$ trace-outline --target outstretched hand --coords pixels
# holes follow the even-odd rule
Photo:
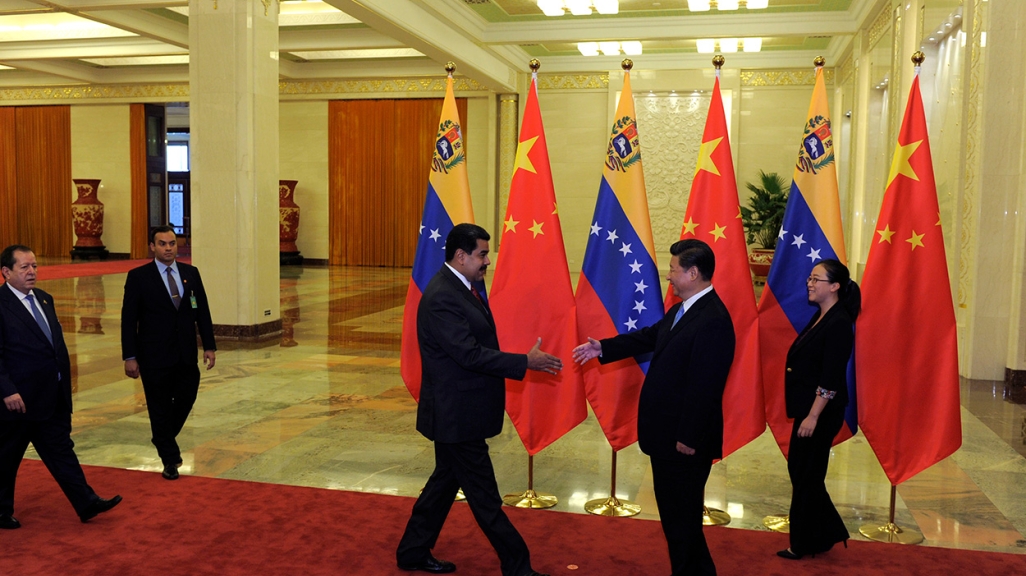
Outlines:
[[[575,347],[572,352],[574,361],[581,365],[594,358],[599,357],[602,353],[602,347],[600,342],[588,336],[588,342]]]
[[[557,374],[562,368],[562,361],[557,357],[542,351],[540,347],[543,340],[539,337],[534,347],[527,353],[528,369],[546,372],[552,374]]]

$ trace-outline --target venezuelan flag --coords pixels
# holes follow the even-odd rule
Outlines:
[[[791,344],[813,315],[816,309],[809,305],[806,279],[818,261],[833,258],[845,264],[846,256],[840,212],[832,132],[822,66],[817,66],[815,85],[808,113],[783,222],[768,278],[759,305],[759,324],[766,416],[769,425],[782,452],[787,455],[791,426],[786,416],[784,389],[784,373],[787,353]],[[846,414],[846,426],[842,426],[835,443],[851,437],[857,430],[857,414],[854,385],[854,362],[849,362],[848,375],[850,398]]]
[[[431,278],[438,272],[444,262],[445,239],[455,224],[474,222],[460,120],[453,92],[453,77],[450,71],[446,85],[446,91],[433,152],[433,159],[413,267],[404,310],[401,349],[401,375],[412,396],[419,401],[422,374],[416,323],[417,311],[423,292]]]
[[[641,150],[630,80],[629,68],[625,67],[624,87],[617,107],[586,251],[576,293],[579,337],[602,339],[648,326],[663,318],[663,308],[641,158]],[[637,441],[638,400],[651,355],[646,355],[605,365],[592,364],[584,372],[586,396],[613,450],[619,450]]]

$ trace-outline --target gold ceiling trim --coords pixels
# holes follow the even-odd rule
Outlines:
[[[815,85],[815,70],[811,67],[807,69],[748,70],[742,70],[740,75],[742,87],[785,86]],[[824,79],[827,84],[833,84],[836,71],[832,68],[825,68],[824,73]]]
[[[609,83],[609,73],[593,73],[591,74],[539,74],[538,79],[538,90],[544,90],[608,89]]]
[[[444,93],[446,88],[446,77],[424,77],[415,78],[365,79],[301,81],[279,81],[279,94],[283,96],[388,93]],[[473,79],[464,77],[455,77],[454,82],[454,92],[484,91],[485,87]]]
[[[0,89],[0,101],[42,101],[54,103],[62,103],[91,100],[138,99],[156,99],[180,100],[188,98],[189,86],[186,82],[179,84],[142,84],[75,86],[52,86],[9,88]]]

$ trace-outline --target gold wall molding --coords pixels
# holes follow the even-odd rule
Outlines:
[[[853,54],[849,53],[848,55],[836,69],[840,83],[843,84],[847,83],[852,76],[855,70]]]
[[[888,30],[891,23],[890,9],[884,7],[880,12],[869,28],[869,49],[870,51]]]
[[[958,283],[956,301],[959,309],[967,309],[973,288],[972,274],[973,250],[978,226],[977,209],[979,193],[979,185],[978,178],[982,160],[980,156],[981,108],[982,104],[981,89],[984,72],[984,51],[981,47],[981,37],[984,30],[982,0],[975,0],[973,6],[970,41],[971,50],[969,66],[969,84],[966,108],[966,143],[964,167],[964,183],[960,213],[960,221]]]
[[[499,217],[504,219],[509,198],[512,177],[519,140],[518,96],[514,94],[500,96],[499,105],[499,156],[498,160],[500,197],[498,209]]]
[[[178,101],[188,98],[189,86],[186,82],[179,84],[142,84],[75,86],[53,86],[6,88],[0,89],[0,102],[8,101],[25,102],[42,102],[54,104],[65,104],[83,101],[100,100],[115,100],[134,99]]]
[[[746,70],[742,70],[740,75],[742,87],[788,86],[815,85],[815,69],[811,65],[808,69]],[[835,75],[835,68],[824,68],[824,79],[827,84],[833,84]]]
[[[539,74],[538,79],[538,90],[544,90],[609,89],[609,73],[593,73],[591,74]]]

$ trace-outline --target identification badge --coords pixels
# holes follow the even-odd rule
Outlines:
[[[191,295],[190,298],[191,307],[194,309],[198,309],[197,300],[195,296],[196,295]]]

